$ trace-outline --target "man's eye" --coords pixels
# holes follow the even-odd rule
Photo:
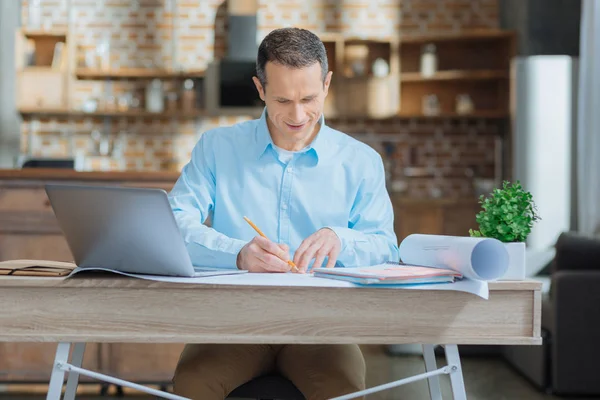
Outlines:
[[[281,104],[285,104],[289,102],[288,100],[276,100]]]

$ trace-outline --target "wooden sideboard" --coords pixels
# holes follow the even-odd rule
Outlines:
[[[0,261],[14,259],[47,259],[63,261],[73,261],[67,244],[61,233],[44,189],[45,183],[56,182],[160,188],[169,191],[179,174],[166,172],[78,172],[67,170],[50,170],[32,169],[28,170],[0,170]],[[109,374],[115,374],[127,380],[148,383],[169,383],[184,344],[115,344],[97,343],[87,347],[83,366]],[[457,235],[468,235],[468,228],[475,228],[475,217],[478,207],[476,199],[409,199],[392,197],[395,213],[395,228],[399,241],[412,232]],[[1,343],[0,348],[0,382],[48,382],[56,345],[49,343]]]

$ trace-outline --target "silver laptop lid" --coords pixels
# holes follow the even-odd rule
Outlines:
[[[46,191],[55,214],[73,255],[75,263],[81,267],[99,267],[134,273],[177,276],[194,276],[194,269],[174,217],[165,190],[158,189],[54,184],[46,184]]]

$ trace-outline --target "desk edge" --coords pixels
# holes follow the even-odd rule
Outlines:
[[[356,288],[352,287],[320,287],[286,286],[251,285],[234,285],[182,283],[161,282],[120,276],[96,278],[82,277],[65,278],[55,277],[0,276],[0,288],[5,287],[61,287],[98,288],[102,287],[111,288],[167,289],[196,289],[200,287],[205,288],[217,289],[221,288],[226,289],[236,288],[241,289],[265,289],[270,288],[274,289],[285,288],[291,290],[317,290],[321,289],[332,290],[390,290],[390,289],[371,287]],[[542,283],[537,281],[501,281],[489,282],[489,291],[541,291]],[[429,291],[426,287],[422,291]],[[409,289],[412,291],[421,289]]]

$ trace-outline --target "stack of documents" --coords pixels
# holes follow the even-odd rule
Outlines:
[[[406,237],[399,246],[401,263],[390,262],[379,265],[335,268],[314,268],[314,276],[348,281],[359,285],[406,286],[440,283],[452,283],[463,278],[474,282],[483,288],[487,289],[487,281],[498,279],[507,272],[509,259],[505,245],[496,239],[420,234],[413,234]]]
[[[433,268],[418,266],[401,264],[389,262],[384,264],[365,267],[333,268],[318,268],[314,269],[314,276],[318,277],[336,279],[347,281],[361,285],[406,285],[453,282],[457,278],[462,278],[461,274],[451,269]]]

